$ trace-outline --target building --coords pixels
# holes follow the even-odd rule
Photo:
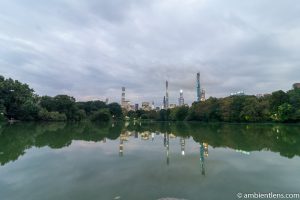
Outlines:
[[[152,101],[151,110],[155,110],[155,106],[154,101]]]
[[[169,107],[171,109],[176,107],[178,105],[174,104],[170,104]]]
[[[293,86],[294,89],[300,89],[300,83],[294,83]]]
[[[128,111],[132,109],[132,105],[131,107],[130,102],[129,100],[126,100],[125,95],[125,87],[122,87],[122,92],[121,101],[121,105],[122,109],[124,109]]]
[[[201,101],[205,101],[205,91],[202,87],[201,89],[200,80],[200,74],[198,71],[196,78],[196,100],[197,102]]]
[[[178,104],[179,106],[183,106],[184,104],[183,91],[184,90],[180,90],[180,95],[178,100]]]
[[[150,103],[148,102],[142,102],[142,109],[146,111],[150,111],[151,109]]]
[[[166,109],[166,100],[165,95],[163,99],[163,104],[162,109]]]
[[[109,103],[109,99],[107,98],[106,97],[105,103],[108,104]]]
[[[201,93],[200,78],[200,74],[198,71],[196,78],[196,100],[198,103],[201,99]]]
[[[135,105],[133,104],[131,105],[130,106],[130,111],[135,111]],[[129,110],[128,109],[128,111],[129,111]]]
[[[237,91],[239,92],[231,93],[230,96],[241,96],[245,95],[244,91]]]
[[[168,88],[168,81],[166,81],[166,90],[165,103],[165,109],[169,108],[169,101]]]
[[[121,103],[122,108],[125,104],[125,87],[122,87],[122,90]]]
[[[203,88],[201,91],[201,97],[200,101],[205,101],[206,100],[205,97],[205,90]]]
[[[134,109],[135,111],[139,110],[139,104],[135,104]]]

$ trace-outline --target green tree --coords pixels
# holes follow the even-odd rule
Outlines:
[[[23,120],[30,121],[39,119],[38,118],[38,113],[40,109],[39,106],[33,101],[29,100],[27,101],[23,104],[22,104],[19,115],[20,115],[20,119]]]
[[[105,122],[110,121],[111,117],[111,115],[109,109],[101,109],[97,111],[93,114],[92,113],[91,120],[94,121]]]
[[[273,92],[271,96],[270,97],[269,102],[270,100],[270,108],[272,112],[276,112],[277,111],[279,106],[285,103],[288,103],[289,101],[289,97],[284,91],[281,90]]]
[[[121,119],[123,118],[123,114],[121,106],[117,103],[110,103],[109,105],[108,103],[108,108],[111,114],[111,116],[115,119]]]
[[[279,121],[283,122],[290,121],[293,113],[293,109],[292,105],[288,104],[289,103],[285,103],[281,105],[278,108],[278,113]]]

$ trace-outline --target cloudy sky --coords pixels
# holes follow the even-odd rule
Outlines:
[[[112,101],[121,101],[121,87],[125,86],[127,90],[127,98],[134,102],[153,101],[160,106],[164,95],[165,80],[169,79],[170,103],[177,103],[180,89],[183,89],[186,102],[191,103],[195,98],[195,81],[197,72],[201,72],[201,85],[206,91],[206,95],[219,97],[226,96],[235,91],[243,90],[248,94],[267,93],[279,89],[288,90],[294,82],[300,82],[300,3],[296,0],[139,0],[0,0],[0,74],[27,83],[40,95],[69,94],[80,100],[103,99],[108,98]]]

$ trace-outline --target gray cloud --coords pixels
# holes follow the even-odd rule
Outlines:
[[[180,89],[184,89],[185,100],[190,103],[195,99],[195,75],[200,70],[202,85],[209,96],[226,96],[238,90],[244,90],[247,94],[266,93],[279,89],[287,90],[291,88],[292,83],[299,81],[300,73],[299,67],[300,39],[300,5],[294,0],[279,1],[269,0],[240,1],[236,0],[223,1],[219,0],[188,0],[184,1],[174,0],[131,0],[127,1],[119,0],[110,1],[106,0],[77,1],[69,0],[37,1],[8,0],[0,2],[0,73],[7,77],[11,77],[30,84],[39,95],[52,95],[64,93],[74,96],[80,100],[111,98],[110,101],[120,101],[120,88],[124,85],[127,89],[127,96],[132,102],[153,101],[160,105],[164,94],[164,80],[169,79],[171,102],[177,103]]]

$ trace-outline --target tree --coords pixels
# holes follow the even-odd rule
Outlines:
[[[83,109],[88,116],[92,114],[93,112],[98,111],[98,110],[103,108],[107,108],[107,105],[102,101],[97,100],[97,101],[78,102],[76,102],[76,104],[79,109]]]
[[[100,110],[96,112],[91,116],[91,120],[94,121],[105,122],[110,121],[111,117],[111,115],[109,109],[100,109]]]
[[[170,109],[164,110],[166,109],[162,109],[159,111],[159,115],[158,120],[163,121],[168,121],[170,118]]]
[[[110,103],[109,105],[108,103],[108,108],[110,112],[112,117],[115,119],[122,119],[123,117],[122,109],[120,105],[117,103]]]
[[[40,108],[38,106],[34,101],[29,100],[25,102],[21,107],[19,115],[20,115],[20,119],[23,120],[30,121],[39,119],[38,118],[38,113]]]
[[[270,108],[272,112],[276,112],[277,111],[279,106],[285,103],[288,103],[289,101],[289,97],[286,93],[281,90],[273,92],[271,96],[270,97],[269,102],[270,100]]]
[[[36,95],[34,94],[34,90],[30,88],[27,84],[23,84],[16,80],[10,79],[12,78],[6,79],[2,76],[0,76],[0,100],[4,106],[6,112],[4,113],[7,118],[9,118],[20,119],[21,108],[25,102],[30,101],[34,101],[34,99]]]
[[[278,107],[278,111],[279,121],[283,122],[290,121],[293,113],[293,109],[292,105],[288,104],[289,103],[285,103],[283,104]]]
[[[47,109],[47,111],[56,111],[56,103],[53,97],[47,96],[43,96],[41,97],[40,97],[39,101],[39,105],[43,108]]]
[[[60,113],[64,113],[67,117],[68,120],[76,120],[76,113],[78,109],[75,104],[75,98],[67,95],[58,95],[54,97],[55,107],[55,111],[59,112]]]

